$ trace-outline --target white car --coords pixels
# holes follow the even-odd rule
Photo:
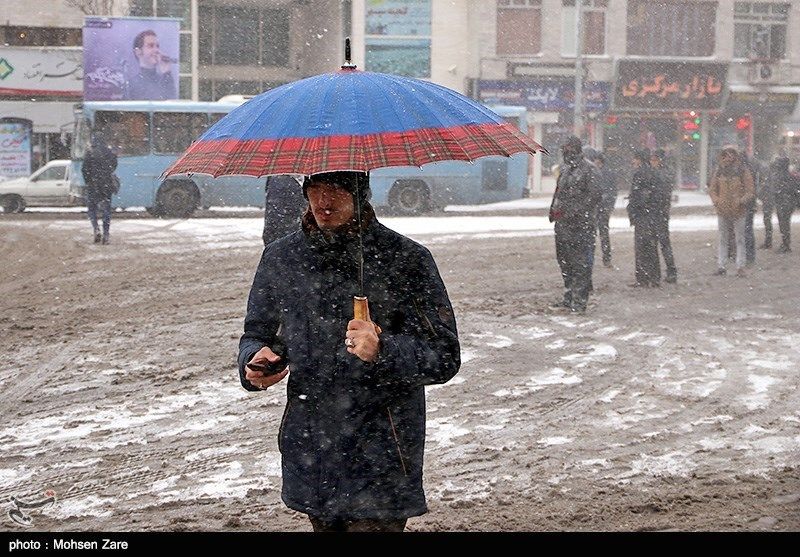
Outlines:
[[[69,185],[69,172],[70,160],[52,160],[28,177],[12,179],[0,182],[0,205],[5,213],[15,213],[22,212],[28,206],[74,206],[74,198],[70,198]]]

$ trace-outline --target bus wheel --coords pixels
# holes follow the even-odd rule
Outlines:
[[[195,184],[189,181],[167,181],[160,187],[156,200],[156,209],[159,214],[167,217],[188,218],[193,214],[199,203],[200,194]]]
[[[26,203],[21,196],[14,194],[2,197],[2,205],[4,213],[20,213],[24,211],[26,207]]]
[[[389,204],[391,208],[402,214],[408,215],[417,214],[427,211],[430,207],[430,195],[428,189],[424,183],[415,181],[409,182],[401,182],[399,181],[394,184],[389,193]]]

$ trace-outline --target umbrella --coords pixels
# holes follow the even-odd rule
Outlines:
[[[443,86],[415,79],[380,73],[360,71],[350,61],[349,37],[345,49],[347,62],[337,72],[323,74],[293,82],[262,93],[232,111],[211,127],[164,172],[163,177],[177,174],[238,175],[262,176],[288,174],[310,175],[323,172],[340,171],[368,172],[372,169],[394,166],[418,166],[435,161],[456,160],[471,161],[484,156],[510,156],[519,152],[547,152],[544,148],[499,116],[479,103]],[[354,304],[355,317],[369,320],[366,298],[358,296]],[[359,273],[359,293],[363,295],[363,245]],[[357,207],[359,233],[361,224],[360,202]]]
[[[546,152],[542,147],[501,117],[479,103],[443,86],[415,79],[358,70],[346,63],[340,71],[318,75],[281,86],[256,96],[224,117],[210,128],[164,173],[164,177],[176,174],[241,175],[260,176],[286,174],[310,174],[341,170],[368,172],[372,169],[393,166],[418,166],[435,161],[454,160],[470,161],[489,155],[510,156],[519,152]]]

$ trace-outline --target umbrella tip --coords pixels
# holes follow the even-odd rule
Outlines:
[[[342,70],[356,70],[356,65],[351,63],[351,41],[350,37],[345,37],[345,63],[341,67]]]

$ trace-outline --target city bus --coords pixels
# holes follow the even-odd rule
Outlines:
[[[118,208],[140,207],[157,216],[188,217],[199,207],[231,206],[238,207],[264,207],[265,197],[264,191],[265,179],[245,176],[229,176],[216,178],[200,175],[171,177],[163,182],[160,175],[209,127],[247,99],[241,97],[217,102],[171,101],[107,101],[85,102],[76,106],[73,138],[70,188],[71,196],[76,200],[83,199],[84,185],[81,172],[82,159],[93,133],[100,133],[118,155],[118,165],[116,171],[121,187],[112,200],[112,206]]]
[[[473,162],[449,161],[430,163],[420,167],[393,167],[377,169],[370,172],[370,182],[373,206],[390,208],[396,213],[410,215],[443,208],[448,205],[473,205],[520,199],[528,185],[530,159],[528,153],[519,153],[511,157],[493,156],[480,158]],[[524,134],[528,133],[526,107],[489,105],[488,108],[514,125]]]
[[[222,206],[263,208],[265,177],[225,176],[214,178],[197,174],[190,176],[173,176],[162,182],[161,175],[205,130],[248,98],[233,95],[216,102],[172,101],[95,101],[76,104],[70,175],[70,195],[76,203],[83,199],[84,185],[81,172],[82,159],[93,133],[101,133],[118,155],[117,175],[122,186],[111,201],[114,208],[144,207],[152,215],[184,218],[191,216],[196,209]],[[432,163],[419,167],[397,167],[377,169],[370,173],[373,207],[388,207],[401,214],[416,214],[454,204],[481,204],[521,198],[528,181],[529,155],[521,153],[511,157],[484,157],[474,162],[454,161]],[[525,107],[489,106],[493,110],[527,134],[527,113]]]

